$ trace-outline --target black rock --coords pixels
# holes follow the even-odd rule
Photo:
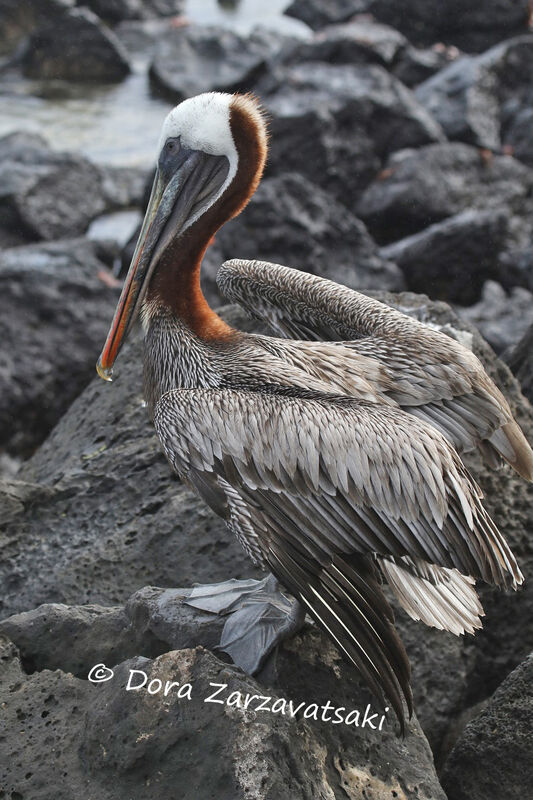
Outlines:
[[[93,12],[85,8],[74,8],[65,12],[63,16],[45,24],[31,34],[23,60],[23,72],[29,77],[47,80],[56,79],[85,82],[114,82],[122,80],[130,71],[128,59],[118,39],[99,19]]]
[[[330,192],[342,203],[350,208],[380,168],[382,161],[389,153],[407,146],[418,146],[441,139],[442,133],[434,121],[416,102],[413,94],[383,68],[376,65],[332,65],[310,62],[284,68],[278,67],[262,85],[267,110],[271,116],[271,147],[268,168],[270,173],[298,172]]]
[[[260,185],[244,214],[227,224],[216,236],[216,260],[209,255],[208,259],[214,270],[210,275],[213,284],[216,271],[223,260],[234,257],[266,260],[324,276],[357,289],[383,288],[394,290],[403,289],[403,280],[400,270],[389,261],[380,257],[377,247],[366,230],[364,224],[326,192],[299,175],[289,174],[265,179]]]
[[[117,290],[109,287],[99,276],[107,271],[96,256],[93,244],[83,239],[13,248],[0,255],[0,337],[3,343],[0,359],[0,448],[16,455],[28,456],[45,437],[94,373],[94,364],[103,343],[118,295]]]
[[[332,23],[345,21],[355,14],[371,14],[378,20],[399,30],[417,44],[426,45],[438,40],[476,50],[485,49],[493,43],[508,37],[514,33],[527,30],[529,15],[528,0],[475,0],[466,4],[460,0],[407,0],[401,4],[385,0],[294,0],[285,13],[306,22],[314,30]]]
[[[509,366],[519,381],[523,392],[528,399],[533,403],[533,325],[531,325],[516,346],[505,357]]]
[[[498,276],[499,255],[505,245],[508,234],[508,225],[505,213],[501,210],[473,211],[468,210],[437,223],[418,233],[381,249],[381,256],[396,262],[403,272],[409,289],[419,293],[425,293],[434,299],[441,299],[464,305],[472,304],[480,298],[481,290],[486,278]]]
[[[372,18],[358,17],[347,23],[327,26],[314,35],[312,39],[299,42],[289,50],[283,59],[284,63],[293,63],[315,61],[325,62],[329,64],[354,64],[373,63],[390,67],[408,47],[407,39],[400,33],[389,26],[377,23]]]
[[[87,7],[102,19],[110,23],[115,23],[126,20],[139,20],[145,18],[145,10],[143,0],[77,0],[77,5]]]
[[[529,215],[525,208],[528,196],[533,186],[533,172],[509,156],[494,156],[486,154],[473,147],[457,143],[447,143],[402,151],[391,156],[384,170],[365,192],[357,205],[356,212],[366,223],[374,237],[381,243],[391,242],[420,230],[447,217],[468,209],[484,210],[502,208],[508,209],[510,214]]]
[[[453,750],[446,764],[443,781],[449,800],[484,800],[489,796],[494,800],[505,800],[510,797],[525,798],[531,796],[531,779],[533,775],[533,750],[531,746],[531,732],[533,728],[533,653],[515,670],[509,675],[480,714],[468,724]]]
[[[529,96],[533,88],[533,36],[526,35],[512,39],[496,46],[479,56],[463,56],[418,87],[416,91],[417,98],[439,122],[449,138],[456,139],[491,149],[498,149],[501,145],[502,104],[511,102],[514,109],[514,115],[507,109],[508,125],[512,131],[512,118],[522,113],[524,107],[520,100],[521,95]],[[509,144],[511,144],[515,134],[510,134]],[[527,101],[524,109],[529,108]]]
[[[255,82],[265,68],[267,58],[272,53],[272,36],[257,29],[246,38],[225,28],[213,27],[184,26],[171,30],[158,41],[155,57],[150,68],[150,76],[152,83],[160,93],[176,102],[205,91],[246,91],[252,88]]]
[[[430,48],[422,49],[409,46],[400,52],[392,67],[393,74],[408,87],[412,88],[427,80],[460,56],[456,47],[447,47],[440,43]]]
[[[355,797],[364,791],[369,796],[401,796],[407,800],[446,800],[435,773],[428,744],[415,719],[409,723],[406,740],[396,737],[393,723],[386,718],[381,730],[322,721],[323,707],[329,700],[329,720],[333,719],[331,708],[360,711],[359,726],[371,697],[359,685],[353,670],[341,663],[333,647],[312,628],[284,648],[276,678],[267,685],[222,662],[204,648],[173,650],[156,658],[140,656],[108,664],[113,667],[113,677],[98,685],[69,674],[65,667],[52,671],[48,668],[29,674],[22,668],[15,648],[8,639],[2,638],[0,700],[8,729],[29,733],[23,749],[18,736],[1,737],[2,786],[13,796],[39,797],[41,786],[52,786],[62,774],[53,795],[59,800],[96,794],[109,800],[145,800],[147,791],[161,800],[175,799],[177,786],[182,800],[233,800],[282,798],[340,797],[348,791]],[[93,629],[88,625],[77,637],[95,641],[101,627],[95,615]],[[266,698],[266,711],[254,710],[258,703],[252,695]],[[145,689],[127,690],[128,680],[135,687],[146,674]],[[303,706],[294,718],[290,712],[289,701]],[[378,712],[370,724],[376,729],[382,717]],[[53,740],[54,757],[50,760],[47,748]],[[70,608],[59,609],[67,621]],[[247,694],[253,703],[245,710]]]
[[[488,280],[483,286],[480,300],[474,305],[467,308],[457,308],[458,313],[461,317],[477,327],[483,336],[495,351],[500,354],[517,344],[530,325],[533,325],[533,294],[526,289],[519,287],[513,288],[508,294],[498,282]]]
[[[91,220],[106,211],[140,204],[146,172],[135,168],[99,168],[80,155],[53,151],[42,137],[31,134],[18,132],[0,138],[0,244],[7,247],[34,241],[77,236],[85,232]]]

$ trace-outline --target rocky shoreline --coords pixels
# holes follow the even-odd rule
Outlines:
[[[379,729],[317,718],[202,702],[215,682],[242,696],[268,696],[274,702],[359,709],[359,723],[371,699],[326,639],[311,625],[273,656],[256,679],[246,676],[216,652],[221,622],[180,602],[191,583],[255,576],[254,568],[222,524],[170,471],[142,406],[140,340],[125,347],[112,388],[94,377],[94,364],[115,305],[133,241],[90,236],[91,224],[118,212],[142,212],[151,176],[143,168],[98,166],[80,153],[58,151],[44,137],[16,131],[0,139],[0,337],[0,709],[0,798],[39,800],[76,797],[245,800],[372,798],[475,800],[528,796],[533,775],[530,736],[533,725],[533,543],[533,489],[505,468],[491,472],[472,456],[467,463],[486,494],[486,506],[505,534],[527,578],[521,592],[505,594],[483,588],[484,628],[474,637],[456,637],[415,624],[398,611],[398,624],[412,664],[416,715],[402,740],[391,718]],[[533,69],[528,0],[471,3],[407,1],[401,12],[385,0],[295,0],[286,12],[311,26],[306,39],[259,29],[248,34],[184,23],[187,7],[175,0],[119,0],[78,4],[71,0],[0,0],[0,70],[35,76],[44,85],[56,80],[106,83],[127,79],[135,58],[131,43],[144,36],[152,49],[145,85],[173,102],[207,89],[255,91],[270,116],[271,152],[265,178],[245,213],[223,228],[205,257],[204,288],[210,303],[222,304],[214,279],[219,265],[227,257],[261,258],[320,274],[367,292],[453,334],[464,331],[489,372],[507,396],[526,435],[533,442]],[[144,672],[149,680],[192,685],[192,694],[126,691],[129,670]],[[226,307],[222,313],[237,327],[255,329],[238,308]],[[99,663],[114,673],[107,681],[91,682],[88,674]]]

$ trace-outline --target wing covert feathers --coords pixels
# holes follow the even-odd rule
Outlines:
[[[216,276],[219,288],[230,301],[239,303],[251,316],[267,322],[277,334],[287,338],[312,342],[335,342],[345,349],[349,348],[362,358],[361,371],[366,377],[369,373],[369,360],[385,368],[386,378],[383,384],[375,380],[374,387],[410,413],[428,422],[442,432],[454,445],[458,452],[466,452],[478,448],[490,465],[497,465],[502,458],[527,480],[533,480],[533,451],[513,417],[507,401],[485,371],[477,357],[456,340],[374,299],[326,279],[279,265],[238,259],[224,263]],[[345,367],[345,392],[357,396],[358,388],[353,381],[353,365]],[[340,362],[338,381],[342,381],[343,368]]]
[[[392,623],[392,612],[378,583],[381,571],[407,612],[427,623],[458,633],[476,629],[482,612],[473,587],[473,578],[515,588],[523,580],[513,554],[481,504],[481,493],[446,438],[430,425],[394,407],[278,386],[276,391],[252,391],[244,389],[178,389],[163,394],[155,410],[154,421],[166,455],[179,474],[189,476],[215,509],[219,507],[251,555],[270,569],[301,602],[359,670],[377,697],[387,696],[403,725],[403,701],[411,708],[408,661]]]

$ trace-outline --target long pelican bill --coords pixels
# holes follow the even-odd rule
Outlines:
[[[111,382],[114,363],[139,311],[152,275],[162,254],[173,239],[177,238],[214,200],[224,184],[228,171],[228,159],[181,147],[177,140],[172,140],[174,145],[172,149],[162,153],[139,237],[107,337],[96,366],[99,377]]]

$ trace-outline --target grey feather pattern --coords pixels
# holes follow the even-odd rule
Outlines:
[[[355,372],[367,377],[376,394],[382,394],[413,414],[428,421],[448,437],[459,452],[478,448],[495,464],[499,455],[528,480],[533,480],[533,452],[513,417],[507,401],[488,376],[476,356],[457,341],[378,301],[320,277],[278,265],[255,261],[232,260],[224,264],[217,275],[218,287],[228,299],[242,305],[251,315],[268,322],[278,335],[315,342],[332,341],[340,348],[336,384],[358,397],[359,388],[352,378]],[[344,352],[348,349],[361,359],[359,370]]]

